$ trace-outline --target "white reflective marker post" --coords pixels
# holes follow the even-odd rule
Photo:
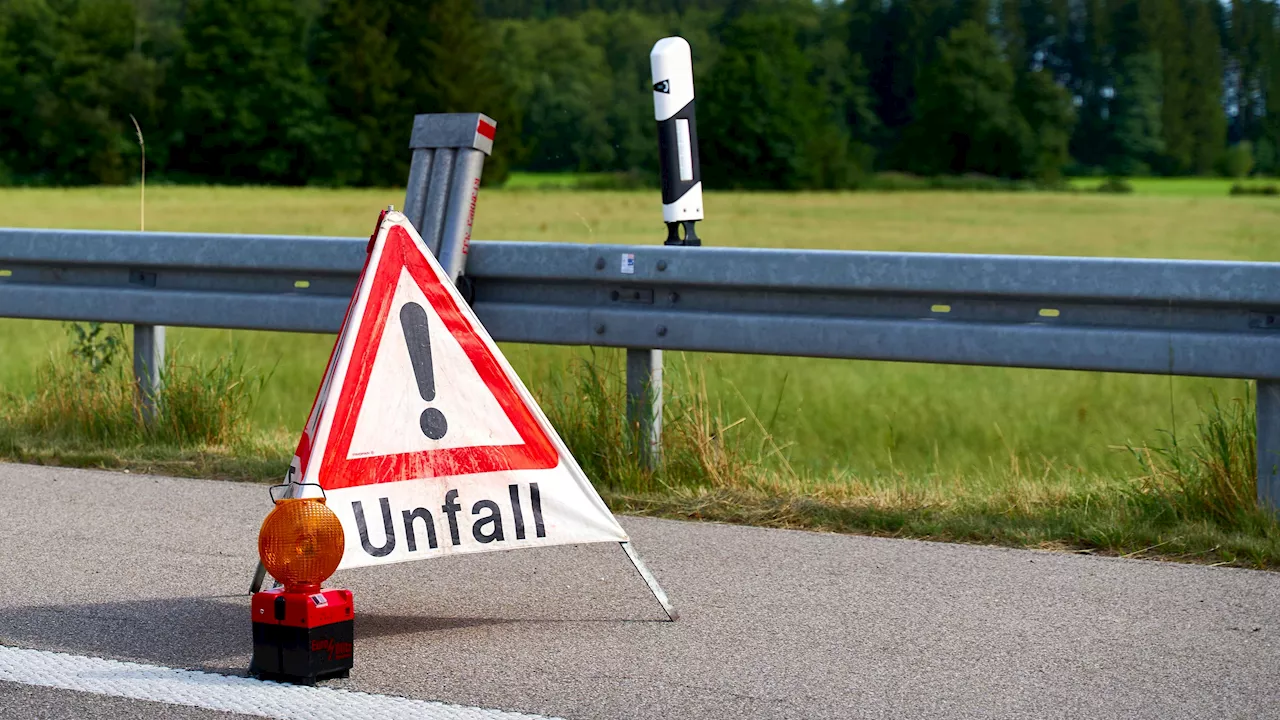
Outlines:
[[[660,162],[663,218],[668,230],[665,245],[696,246],[702,244],[695,231],[695,223],[703,219],[702,188],[698,151],[691,51],[688,42],[679,36],[660,39],[653,47],[650,57]],[[647,348],[628,348],[626,356],[627,380],[627,420],[643,465],[651,469],[659,465],[661,454],[662,411],[662,350]]]
[[[659,146],[663,211],[663,217],[668,229],[667,245],[697,246],[701,243],[694,230],[694,223],[703,219],[702,188],[698,151],[691,52],[688,42],[680,37],[670,37],[657,41],[650,55]]]

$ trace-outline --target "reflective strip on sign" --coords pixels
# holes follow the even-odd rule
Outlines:
[[[0,680],[17,683],[286,720],[321,720],[335,718],[367,718],[441,720],[545,720],[545,716],[532,715],[321,687],[296,686],[253,679],[30,649],[0,646]]]
[[[496,133],[496,124],[481,116],[478,120],[473,146],[477,149],[487,154],[492,153],[494,140]]]

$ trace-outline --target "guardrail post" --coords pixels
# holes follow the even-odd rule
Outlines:
[[[1280,381],[1268,380],[1257,380],[1256,385],[1256,424],[1257,502],[1260,507],[1280,510]]]
[[[133,367],[135,379],[137,404],[139,412],[145,424],[150,425],[154,423],[158,415],[163,372],[165,345],[165,326],[135,325],[133,331]]]
[[[661,456],[662,413],[663,406],[662,349],[634,349],[628,348],[626,352],[626,382],[627,386],[626,419],[642,464],[649,469],[653,469],[659,464]]]

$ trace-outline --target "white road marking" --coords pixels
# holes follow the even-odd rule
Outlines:
[[[0,680],[19,683],[286,720],[334,720],[338,718],[363,718],[433,720],[545,720],[545,716],[517,713],[321,687],[296,686],[252,679],[39,650],[0,646]]]

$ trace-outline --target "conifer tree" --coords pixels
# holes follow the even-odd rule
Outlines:
[[[328,138],[330,117],[322,90],[308,66],[304,49],[303,18],[293,0],[188,0],[184,20],[186,47],[175,73],[178,106],[174,126],[174,166],[183,172],[217,181],[305,184],[319,176],[315,152]]]
[[[1154,45],[1161,59],[1162,87],[1160,96],[1162,137],[1164,148],[1158,168],[1162,174],[1183,174],[1192,170],[1195,154],[1195,136],[1190,124],[1191,106],[1194,101],[1193,92],[1190,82],[1192,71],[1187,62],[1187,46],[1189,34],[1180,0],[1150,0],[1158,14],[1158,29]]]
[[[938,59],[923,73],[919,87],[920,99],[915,111],[916,119],[908,131],[907,141],[911,169],[925,174],[974,172],[1002,176],[1024,175],[1024,154],[1031,141],[1030,129],[1014,103],[1014,76],[1012,68],[1003,59],[997,44],[981,25],[969,20],[954,30],[943,40],[938,41]]]
[[[1165,149],[1161,124],[1160,88],[1162,76],[1159,53],[1147,52],[1130,55],[1122,60],[1115,90],[1115,99],[1111,111],[1111,141],[1109,168],[1112,172],[1123,175],[1144,175],[1149,173],[1153,163],[1158,162]]]
[[[700,128],[717,128],[721,131],[701,133],[700,142],[703,175],[709,187],[765,187],[796,188],[839,183],[839,175],[848,173],[847,141],[840,137],[841,130],[828,115],[817,88],[808,82],[813,67],[796,42],[798,30],[794,15],[781,7],[769,11],[741,14],[727,21],[719,30],[724,46],[701,86]]]
[[[1225,146],[1226,130],[1226,117],[1222,101],[1222,69],[1220,39],[1209,4],[1216,0],[1188,0],[1187,86],[1189,91],[1186,120],[1192,140],[1192,149],[1188,171],[1200,174],[1210,173]]]
[[[394,41],[397,60],[407,75],[399,87],[403,104],[401,114],[408,117],[420,113],[485,112],[498,122],[501,141],[495,144],[495,154],[486,162],[484,176],[487,181],[501,181],[508,172],[508,152],[521,135],[519,115],[511,104],[506,78],[499,74],[495,59],[501,50],[478,16],[474,0],[393,0],[394,18],[391,37]]]
[[[396,41],[392,36],[394,17],[392,0],[333,0],[320,22],[312,61],[336,121],[324,158],[328,181],[341,185],[394,185],[405,182],[409,159],[408,140],[412,119],[398,92],[409,76],[399,63]]]

